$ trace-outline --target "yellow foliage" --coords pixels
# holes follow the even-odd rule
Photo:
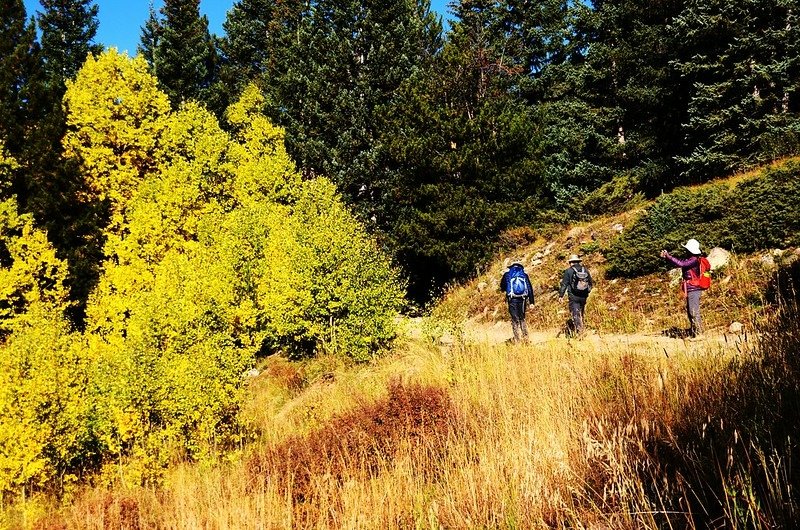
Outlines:
[[[63,314],[67,305],[66,264],[58,258],[43,232],[34,228],[31,216],[18,214],[15,200],[0,201],[0,357],[0,494],[27,486],[41,486],[59,474],[66,486],[74,475],[71,463],[84,451],[89,436],[87,418],[91,401],[86,398],[87,363],[85,353],[69,330]]]
[[[0,137],[0,193],[10,187],[12,180],[13,171],[17,169],[19,165],[14,158],[9,156],[5,150],[5,148],[2,140]]]
[[[67,306],[67,290],[64,284],[67,272],[66,264],[57,257],[54,249],[43,232],[34,228],[32,216],[28,214],[22,215],[18,214],[15,199],[0,202],[0,337],[11,331],[20,320],[24,318],[32,304],[42,303],[56,311],[63,311]]]
[[[251,84],[245,88],[239,101],[230,106],[226,114],[227,120],[233,129],[237,142],[231,148],[231,162],[236,166],[236,196],[240,203],[247,205],[252,200],[268,200],[285,202],[293,199],[300,184],[300,177],[286,151],[284,144],[285,133],[282,129],[271,124],[260,111],[264,104],[264,97],[255,85]]]
[[[0,491],[51,484],[54,478],[96,465],[105,467],[106,476],[139,483],[157,479],[165,466],[181,458],[204,459],[239,442],[242,434],[238,420],[244,377],[257,353],[281,350],[297,356],[322,351],[362,361],[384,348],[394,335],[394,317],[402,299],[403,287],[387,259],[347,209],[331,183],[323,178],[303,182],[283,146],[284,132],[258,112],[264,98],[251,86],[227,113],[232,133],[225,132],[212,114],[191,101],[173,113],[142,58],[130,59],[112,50],[88,61],[64,95],[69,130],[63,142],[68,154],[80,160],[92,199],[109,202],[113,219],[106,231],[105,260],[99,282],[87,305],[86,331],[70,335],[60,314],[66,304],[65,269],[42,234],[10,205],[0,204],[0,233],[9,257],[0,272],[0,324],[9,336],[0,354],[8,361],[0,403],[7,418],[0,425],[0,445],[22,442],[0,465]],[[52,396],[69,409],[45,405]],[[35,329],[42,329],[43,343],[34,340]],[[47,369],[42,374],[25,368],[39,365]]]
[[[66,156],[76,158],[81,162],[89,189],[94,196],[102,200],[109,199],[116,210],[122,208],[143,176],[153,170],[161,131],[165,124],[163,118],[170,110],[168,97],[157,88],[157,81],[148,71],[148,65],[141,56],[131,59],[112,48],[97,57],[90,56],[74,80],[68,80],[64,100],[68,129],[63,141]]]
[[[79,338],[69,332],[67,324],[60,314],[38,304],[31,310],[28,318],[18,326],[11,338],[0,349],[0,495],[6,491],[14,491],[24,486],[42,486],[57,477],[61,479],[63,488],[76,479],[82,467],[91,467],[92,435],[91,410],[92,406],[87,379],[91,366]]]

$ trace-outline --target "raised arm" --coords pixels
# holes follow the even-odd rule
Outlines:
[[[663,257],[677,267],[685,268],[687,267],[691,267],[697,264],[698,260],[697,256],[692,256],[684,260],[675,257],[671,255],[667,252],[663,252]]]

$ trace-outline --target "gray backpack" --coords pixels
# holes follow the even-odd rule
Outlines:
[[[574,267],[573,268],[574,273],[572,279],[572,283],[571,290],[574,295],[581,297],[587,297],[589,293],[589,274],[585,267],[582,266],[580,271]]]

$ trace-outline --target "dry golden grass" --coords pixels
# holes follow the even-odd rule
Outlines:
[[[700,410],[715,384],[724,384],[729,361],[748,356],[747,343],[665,341],[661,339],[629,341],[622,339],[570,341],[550,337],[537,345],[512,347],[488,343],[456,344],[447,348],[410,339],[401,351],[368,367],[336,371],[287,396],[285,378],[262,374],[253,385],[254,401],[267,408],[250,420],[262,437],[230,461],[208,468],[186,465],[170,471],[160,489],[85,490],[71,505],[40,519],[35,528],[337,528],[656,528],[664,523],[667,506],[652,506],[653,486],[642,479],[668,480],[655,466],[647,472],[646,443],[675,443],[691,409]],[[413,391],[396,391],[387,402],[391,388],[426,389],[439,397],[414,401]],[[687,527],[688,514],[673,514],[668,517],[679,527]],[[674,483],[655,487],[666,496],[681,491]],[[413,423],[429,414],[438,414],[436,422]],[[700,383],[711,378],[710,390]]]

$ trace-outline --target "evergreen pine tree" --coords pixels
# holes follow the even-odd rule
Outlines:
[[[383,179],[383,167],[380,161],[379,109],[390,101],[398,87],[441,45],[441,23],[431,11],[429,0],[406,0],[390,3],[374,1],[336,0],[263,2],[258,0],[241,0],[231,11],[225,26],[227,33],[223,46],[226,61],[223,78],[237,78],[243,81],[255,75],[267,98],[267,114],[287,128],[287,147],[307,175],[324,174],[331,177],[350,201],[358,204],[364,218],[374,215],[374,186]]]
[[[499,233],[533,220],[541,193],[538,163],[539,133],[533,109],[512,89],[520,74],[503,54],[505,37],[495,31],[496,5],[490,2],[465,2],[453,10],[459,18],[455,22],[442,51],[428,68],[421,70],[403,85],[399,95],[383,114],[387,122],[382,142],[386,148],[386,164],[393,169],[392,177],[382,189],[379,223],[388,244],[409,276],[409,296],[417,302],[425,303],[449,282],[469,278],[497,247]]]
[[[310,13],[310,3],[306,0],[241,0],[233,4],[223,25],[225,36],[221,39],[220,47],[223,59],[220,76],[235,96],[249,81],[257,80],[283,79],[299,52],[298,45],[303,38],[300,34],[307,28],[307,18]],[[276,87],[279,83],[274,81],[265,85]]]
[[[137,52],[142,55],[147,62],[152,67],[155,60],[155,55],[158,44],[161,31],[161,24],[154,6],[151,1],[149,8],[148,18],[141,29],[140,43],[137,48]]]
[[[90,53],[97,54],[102,50],[102,46],[93,43],[98,26],[97,16],[98,8],[93,0],[40,0],[43,10],[38,13],[37,21],[41,32],[41,42],[47,75],[51,90],[57,91],[59,104],[65,88],[64,81],[73,77],[81,67]]]
[[[33,20],[26,20],[26,11],[22,0],[12,0],[0,4],[0,139],[9,153],[19,160],[31,128],[37,117],[38,110],[33,104],[41,99],[41,93],[44,89],[40,59],[39,45],[36,39],[36,30]]]
[[[575,4],[570,8],[571,39],[560,63],[550,65],[535,82],[542,99],[541,114],[544,121],[546,142],[545,171],[551,194],[565,208],[576,199],[618,176],[630,175],[635,187],[657,190],[674,184],[675,157],[683,152],[681,125],[686,109],[686,85],[672,65],[681,46],[680,40],[669,31],[669,24],[682,12],[683,0],[669,0],[653,3],[646,9],[633,0],[604,0],[583,4]]]
[[[152,42],[141,42],[146,56],[150,55],[152,69],[174,106],[189,99],[208,103],[211,97],[210,89],[217,73],[218,61],[215,42],[209,32],[207,16],[200,16],[199,0],[166,0],[160,11],[164,18],[159,22],[152,15],[143,31],[143,38],[155,40],[155,46],[151,52],[147,51]]]
[[[93,43],[98,25],[97,17],[98,7],[90,0],[41,0],[42,10],[36,14],[41,33],[41,50],[46,81],[44,97],[35,103],[40,110],[39,118],[26,143],[27,155],[23,158],[28,162],[24,187],[18,195],[22,210],[33,213],[38,223],[46,228],[49,238],[69,264],[69,284],[75,312],[71,315],[77,325],[81,325],[83,308],[89,293],[96,280],[102,242],[100,232],[105,218],[104,205],[97,203],[85,203],[81,198],[83,183],[76,164],[64,160],[61,141],[66,128],[62,99],[66,89],[66,82],[75,77],[89,55],[101,53],[102,46]]]
[[[798,2],[777,0],[760,1],[692,0],[687,3],[687,9],[675,22],[673,30],[684,38],[688,45],[687,51],[676,63],[680,72],[690,82],[691,90],[685,127],[686,140],[691,152],[679,158],[686,177],[695,182],[797,152],[800,147],[796,93],[800,79],[798,51]]]

